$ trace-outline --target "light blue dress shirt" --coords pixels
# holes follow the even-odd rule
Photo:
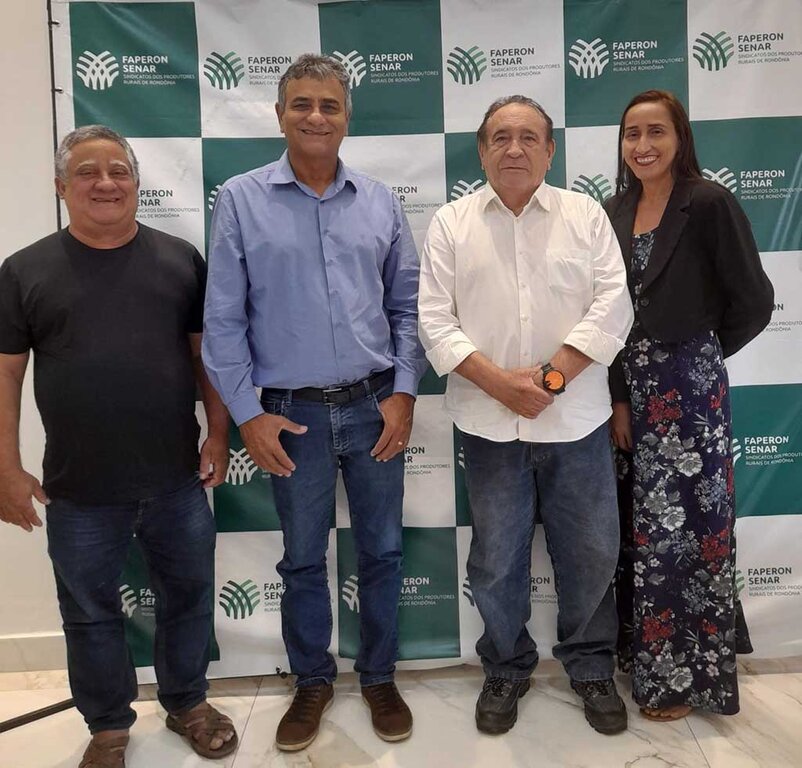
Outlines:
[[[339,163],[335,179],[322,196],[296,179],[286,152],[278,161],[226,181],[217,196],[211,228],[202,356],[210,378],[237,425],[264,413],[254,387],[287,388],[326,387],[355,382],[375,372],[395,366],[395,391],[414,395],[426,364],[417,333],[417,304],[419,262],[411,232],[399,201],[388,187]]]

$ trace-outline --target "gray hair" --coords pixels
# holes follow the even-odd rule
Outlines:
[[[486,127],[489,120],[495,112],[510,104],[520,104],[531,108],[540,114],[546,123],[547,131],[547,141],[553,140],[553,121],[540,104],[528,97],[521,95],[512,95],[499,98],[492,103],[487,110],[480,126],[477,132],[477,140],[480,145],[484,146],[487,140]]]
[[[344,92],[346,116],[350,116],[352,111],[352,102],[350,86],[350,77],[344,66],[336,59],[329,56],[307,53],[299,56],[288,68],[281,77],[278,87],[278,108],[280,113],[284,112],[286,105],[286,92],[289,81],[309,77],[317,80],[336,79],[342,86]]]
[[[107,126],[95,124],[80,127],[67,134],[62,140],[56,152],[54,161],[56,177],[64,181],[68,179],[67,168],[72,148],[78,144],[93,140],[106,140],[116,143],[125,151],[132,173],[134,180],[138,185],[140,179],[138,162],[131,146],[123,136]]]

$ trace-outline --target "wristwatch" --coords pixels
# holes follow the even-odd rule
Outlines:
[[[545,390],[553,395],[558,395],[565,391],[566,383],[564,374],[549,363],[544,363],[541,368],[542,378],[542,385]]]

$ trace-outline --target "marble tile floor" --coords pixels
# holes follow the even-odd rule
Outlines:
[[[493,737],[477,733],[473,720],[475,700],[482,678],[481,671],[471,666],[398,673],[398,684],[415,714],[415,729],[411,740],[395,745],[385,743],[373,734],[354,674],[338,679],[334,706],[326,713],[318,739],[306,750],[291,755],[278,752],[274,744],[275,728],[292,695],[288,682],[274,676],[213,681],[209,699],[234,719],[241,739],[238,751],[224,761],[208,761],[193,755],[180,738],[166,730],[153,686],[141,686],[141,696],[135,707],[139,715],[127,754],[127,768],[310,768],[551,768],[802,768],[802,672],[750,673],[745,666],[741,676],[741,714],[730,718],[694,714],[676,723],[652,723],[642,718],[630,700],[626,678],[617,680],[629,706],[630,728],[625,734],[604,737],[590,729],[561,669],[553,662],[543,662],[536,672],[532,689],[521,701],[518,724],[507,736]],[[0,735],[0,768],[77,768],[87,738],[82,721],[74,708]],[[64,672],[0,674],[0,722],[69,697]]]

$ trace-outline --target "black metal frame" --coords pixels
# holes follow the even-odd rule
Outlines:
[[[71,698],[25,714],[2,722],[0,722],[0,733],[2,733],[58,713],[74,707],[74,700]]]
[[[51,93],[52,124],[53,138],[53,148],[54,154],[57,148],[59,140],[58,133],[56,99],[58,94],[63,93],[63,89],[56,86],[55,77],[55,68],[53,38],[53,28],[59,26],[61,22],[53,18],[52,11],[52,4],[51,0],[46,0],[50,65]],[[56,220],[58,229],[62,229],[62,223],[61,206],[56,195]]]

